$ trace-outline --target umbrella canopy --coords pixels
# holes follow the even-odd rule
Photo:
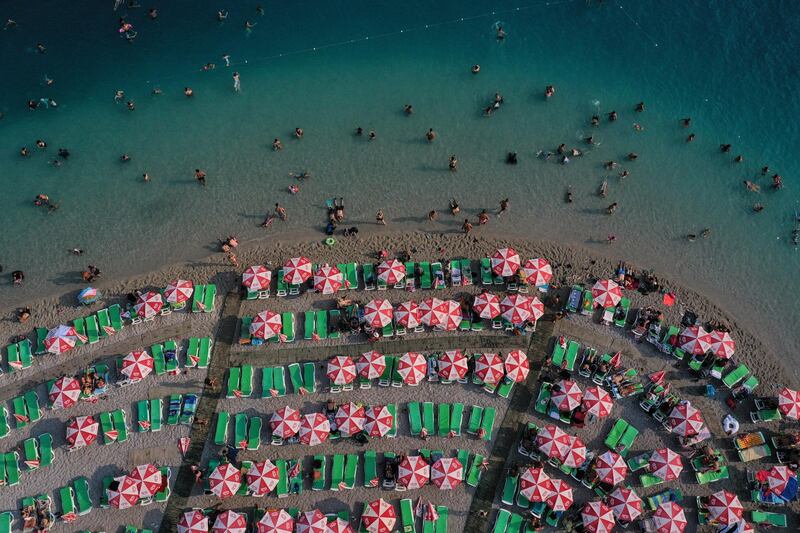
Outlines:
[[[683,401],[674,407],[669,417],[668,422],[671,430],[679,435],[688,437],[698,434],[704,425],[702,414],[687,401]]]
[[[90,304],[98,301],[101,296],[100,290],[92,287],[86,287],[79,292],[77,299],[80,304]]]
[[[788,418],[795,419],[800,418],[800,392],[785,387],[781,389],[778,395],[778,408],[782,414]]]
[[[327,527],[327,533],[353,533],[353,530],[349,523],[349,522],[337,517],[334,521],[328,522]]]
[[[447,331],[454,331],[458,328],[463,318],[459,302],[452,300],[447,300],[442,303],[441,312],[442,319],[438,326],[438,327]]]
[[[726,490],[722,490],[710,495],[707,506],[711,519],[726,525],[737,523],[741,520],[744,511],[741,503],[736,495]]]
[[[561,511],[565,511],[571,507],[574,501],[572,490],[570,486],[560,479],[553,479],[552,482],[553,492],[547,497],[545,501],[548,507],[557,512]]]
[[[356,363],[356,369],[361,377],[367,379],[375,379],[381,376],[386,368],[386,359],[384,355],[374,350],[362,354]]]
[[[424,298],[419,306],[420,318],[423,324],[430,327],[434,327],[442,323],[443,319],[443,301],[437,298]]]
[[[266,290],[270,288],[272,272],[262,265],[255,265],[248,268],[243,272],[242,279],[242,285],[252,291]]]
[[[504,362],[498,354],[490,353],[482,353],[475,359],[474,375],[484,383],[495,384],[499,383],[504,378],[505,372]]]
[[[405,265],[396,259],[391,259],[393,260],[381,262],[377,267],[377,275],[378,279],[384,282],[388,285],[395,285],[405,278],[406,274]]]
[[[192,297],[194,290],[193,282],[187,280],[177,279],[170,282],[164,290],[164,296],[167,302],[172,303],[180,303],[187,302]]]
[[[582,403],[587,412],[599,418],[609,416],[613,407],[613,400],[610,394],[603,388],[597,386],[593,386],[586,389],[584,393]]]
[[[250,324],[249,331],[252,336],[257,338],[266,340],[280,335],[282,330],[282,322],[280,314],[269,310],[264,310],[256,315]]]
[[[687,523],[683,508],[676,503],[672,501],[661,503],[655,511],[653,518],[658,533],[682,533],[686,527]]]
[[[399,465],[397,483],[408,489],[418,489],[427,484],[430,478],[430,468],[428,463],[422,456],[405,456],[402,460]]]
[[[542,258],[536,258],[527,260],[522,267],[523,274],[528,284],[535,286],[542,286],[547,285],[550,280],[553,276],[552,268],[548,261]]]
[[[343,385],[348,384],[354,381],[356,377],[356,367],[351,357],[342,355],[338,355],[329,360],[327,368],[327,375],[333,384],[338,385]]]
[[[594,469],[601,481],[613,486],[623,482],[629,471],[624,459],[618,453],[611,451],[607,451],[596,458]]]
[[[256,496],[262,496],[274,490],[279,481],[279,468],[268,459],[264,461],[255,462],[248,470],[246,476],[246,480],[249,490]]]
[[[112,507],[119,509],[125,509],[134,506],[139,500],[139,484],[136,480],[129,476],[121,476],[115,478],[107,490],[108,504]]]
[[[597,281],[594,285],[591,292],[592,292],[593,300],[596,306],[606,308],[616,306],[622,297],[622,291],[619,285],[612,280],[607,279]]]
[[[225,510],[216,517],[212,530],[213,533],[247,533],[247,522],[246,515],[230,510]]]
[[[298,519],[296,523],[296,533],[326,533],[327,529],[327,520],[324,514],[316,509],[314,510],[304,512]]]
[[[516,251],[512,248],[501,248],[495,251],[491,257],[491,266],[494,273],[499,276],[506,277],[512,276],[519,270],[521,265],[520,258]]]
[[[145,318],[145,319],[152,318],[159,314],[163,306],[163,300],[161,294],[153,291],[149,291],[139,295],[135,304],[134,305],[134,310],[138,317]]]
[[[661,448],[653,451],[649,460],[649,469],[652,474],[660,478],[664,481],[671,481],[677,479],[683,468],[682,460],[680,455],[668,448]]]
[[[445,380],[456,381],[454,380],[462,379],[466,376],[468,369],[468,365],[466,357],[459,349],[445,351],[438,359],[438,372],[440,377]]]
[[[384,327],[392,322],[394,309],[392,305],[388,300],[382,299],[376,299],[368,302],[364,307],[364,320],[372,327],[378,329]]]
[[[317,292],[324,294],[334,294],[343,287],[344,283],[343,273],[335,266],[326,265],[320,267],[314,275],[314,287]]]
[[[464,468],[461,462],[455,458],[443,457],[434,462],[431,468],[431,482],[442,490],[449,490],[454,488],[462,482],[463,478],[463,472]]]
[[[314,446],[322,443],[329,437],[330,431],[330,425],[328,419],[321,413],[313,413],[302,416],[299,434],[300,442],[307,445]]]
[[[98,435],[99,425],[92,416],[79,416],[69,421],[66,430],[66,441],[74,448],[88,446],[96,440]]]
[[[536,438],[536,443],[540,451],[547,456],[551,458],[557,458],[564,457],[569,450],[569,448],[572,443],[569,435],[555,425],[546,425],[538,430]]]
[[[383,499],[378,499],[369,503],[365,508],[361,518],[363,526],[370,533],[390,533],[394,528],[396,521],[396,514],[394,506]]]
[[[411,328],[417,328],[421,323],[421,316],[419,306],[415,301],[407,301],[398,305],[394,312],[395,319],[396,323]]]
[[[767,472],[767,482],[769,490],[780,497],[786,489],[792,479],[796,479],[797,475],[786,466],[782,465],[775,465]]]
[[[521,325],[533,317],[532,303],[532,299],[526,295],[522,294],[511,294],[504,297],[500,304],[501,316],[508,321],[515,325]]]
[[[415,352],[405,352],[399,359],[397,363],[397,372],[402,378],[404,383],[411,385],[416,385],[423,381],[427,373],[427,360],[422,354]]]
[[[700,355],[706,353],[711,348],[711,337],[709,333],[704,330],[701,326],[690,326],[682,330],[677,341],[683,350],[695,355]]]
[[[266,511],[264,515],[257,524],[257,529],[258,533],[294,533],[294,520],[288,512],[282,509],[273,509]]]
[[[236,494],[240,487],[242,482],[242,477],[240,471],[230,463],[222,463],[215,468],[213,472],[209,475],[209,485],[211,492],[221,499],[229,498]]]
[[[366,409],[365,416],[365,422],[363,428],[371,437],[382,437],[389,433],[394,425],[394,418],[392,414],[386,406],[370,406]]]
[[[177,533],[208,533],[208,519],[200,510],[192,510],[183,513],[177,525]]]
[[[500,315],[500,300],[498,296],[490,292],[484,291],[476,296],[473,303],[473,309],[481,318],[488,319],[493,319]]]
[[[65,376],[56,380],[50,388],[49,393],[49,400],[53,409],[68,408],[76,404],[80,396],[81,392],[80,384],[78,380],[72,377]]]
[[[736,346],[734,341],[731,336],[730,333],[717,330],[710,331],[709,337],[710,349],[713,354],[719,358],[728,359],[734,355]]]
[[[611,508],[614,515],[618,520],[626,522],[631,522],[643,514],[643,503],[640,497],[631,489],[627,487],[616,487],[614,491],[607,498],[607,505]]]
[[[522,474],[519,481],[520,485],[520,494],[532,502],[543,502],[555,492],[555,487],[551,479],[542,468],[528,467]]]
[[[312,267],[311,262],[308,258],[302,257],[297,257],[289,259],[283,266],[284,273],[284,279],[288,284],[295,285],[300,285],[309,279],[312,275]]]
[[[139,498],[152,498],[162,487],[163,477],[160,470],[153,464],[138,465],[130,474],[129,477],[135,480],[139,486]]]
[[[578,468],[586,461],[587,453],[587,449],[583,441],[578,436],[569,436],[570,442],[569,449],[563,457],[563,464],[571,468]]]
[[[535,296],[530,299],[530,304],[532,315],[532,319],[534,322],[539,320],[544,314],[544,304]]]
[[[279,409],[272,414],[270,421],[270,426],[273,434],[284,439],[289,438],[295,435],[299,432],[301,423],[301,416],[299,411],[288,406]]]
[[[154,358],[143,349],[139,349],[129,353],[123,358],[120,372],[131,381],[140,381],[149,375],[154,370]]]
[[[551,402],[559,411],[568,412],[575,410],[580,406],[582,400],[583,394],[576,382],[569,380],[562,380],[557,383],[559,390],[555,391],[551,396]]]
[[[615,525],[615,519],[613,513],[609,507],[603,503],[598,501],[589,502],[582,508],[581,516],[585,531],[592,533],[610,533],[613,529]]]
[[[47,351],[54,354],[61,354],[75,347],[78,340],[85,342],[85,338],[78,335],[73,327],[64,325],[60,325],[50,330],[44,340],[44,344]]]
[[[364,427],[366,420],[365,410],[363,406],[350,402],[338,407],[335,417],[335,421],[338,431],[344,436],[352,436],[362,431]]]
[[[513,350],[507,354],[504,363],[504,367],[506,375],[506,378],[513,382],[520,383],[525,381],[530,371],[530,365],[526,353],[521,350]]]

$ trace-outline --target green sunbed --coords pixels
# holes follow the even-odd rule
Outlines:
[[[566,350],[565,346],[562,346],[556,339],[551,357],[551,361],[553,365],[559,368],[561,367],[563,363]]]
[[[750,512],[751,516],[751,523],[758,525],[763,525],[768,528],[770,527],[785,528],[787,527],[787,518],[785,514],[778,513],[758,510],[754,510]]]
[[[86,327],[86,319],[82,317],[73,320],[72,325],[79,337],[76,341],[76,346],[86,344],[79,338],[82,337],[87,338]]]
[[[137,422],[138,432],[145,432],[149,430],[151,426],[150,415],[150,402],[147,400],[141,400],[137,402]]]
[[[470,417],[468,423],[467,434],[476,434],[480,428],[481,422],[483,415],[483,407],[473,405],[471,408]]]
[[[523,517],[516,513],[512,513],[509,523],[506,530],[506,533],[520,533],[520,529],[523,523]]]
[[[150,405],[150,432],[157,432],[161,430],[162,426],[162,414],[163,408],[162,403],[162,399],[158,398],[159,399],[152,399],[149,401]]]
[[[439,505],[437,509],[439,516],[436,522],[436,533],[447,533],[448,529],[448,519],[449,511],[448,507]]]
[[[586,289],[583,293],[581,304],[580,314],[585,315],[591,315],[594,311],[594,303],[593,299],[592,290]]]
[[[166,371],[166,363],[163,350],[163,345],[159,344],[155,344],[151,346],[150,352],[154,360],[154,370],[157,376],[165,375]]]
[[[222,446],[227,444],[227,435],[230,418],[230,414],[225,411],[218,412],[214,441],[217,446]]]
[[[241,395],[240,387],[241,383],[241,367],[231,367],[229,371],[227,383],[227,387],[226,398],[233,398]]]
[[[43,327],[39,327],[35,329],[37,339],[36,343],[36,347],[35,354],[40,355],[47,353],[44,341],[48,333],[48,329]]]
[[[328,338],[328,312],[324,310],[320,310],[316,312],[315,329],[316,334],[319,340],[324,340]]]
[[[250,325],[252,324],[253,316],[243,316],[240,321],[239,335],[239,339],[238,341],[240,345],[246,345],[251,344],[252,339],[252,335],[250,331]]]
[[[274,377],[273,368],[266,367],[261,369],[262,378],[261,383],[261,398],[267,398],[271,397],[271,392],[270,392],[273,388],[273,375]]]
[[[285,312],[281,314],[282,322],[282,333],[285,338],[285,343],[294,342],[295,338],[295,323],[294,314],[290,312]]]
[[[410,432],[412,436],[419,436],[421,432],[422,428],[422,419],[421,415],[419,402],[409,402],[407,406],[409,417]]]
[[[468,259],[461,259],[460,262],[461,273],[462,281],[462,285],[472,285],[473,283],[471,265],[471,261]]]
[[[7,437],[10,432],[10,427],[8,421],[8,411],[5,406],[0,406],[0,439]]]
[[[765,422],[777,421],[782,419],[781,412],[777,409],[768,409],[752,412],[750,414],[751,418],[754,423]]]
[[[481,454],[475,454],[473,458],[472,463],[468,471],[466,481],[469,486],[476,487],[480,480],[481,475],[482,471],[481,466],[483,462],[484,458]]]
[[[169,397],[168,408],[167,425],[177,425],[180,419],[180,415],[182,402],[182,395],[178,394],[174,394]]]
[[[504,482],[504,486],[501,499],[502,503],[506,505],[513,505],[516,492],[519,475],[511,476],[512,475],[507,475]]]
[[[9,452],[4,454],[4,459],[6,471],[6,486],[11,487],[19,484],[20,478],[19,457],[17,452]]]
[[[483,438],[484,441],[491,441],[493,434],[493,429],[496,413],[496,409],[493,407],[485,407],[484,410],[481,423],[480,428],[484,433]]]
[[[434,407],[432,402],[423,402],[423,427],[427,433],[427,435],[433,437],[436,433],[435,423],[434,420]]]
[[[383,372],[379,378],[379,386],[389,386],[391,382],[391,378],[394,372],[394,368],[396,363],[396,358],[393,356],[385,356],[386,366]]]
[[[364,487],[369,488],[377,486],[379,478],[377,472],[377,455],[375,450],[366,450],[364,453],[364,481],[363,483]]]
[[[206,288],[208,286],[201,284],[195,284],[193,293],[192,306],[191,310],[194,314],[202,311]]]
[[[26,339],[17,344],[21,366],[21,369],[29,369],[32,365],[32,353],[30,340]]]
[[[575,366],[577,361],[578,353],[580,348],[580,344],[575,341],[569,341],[567,347],[563,366],[567,371],[572,372],[575,370]]]
[[[491,266],[491,260],[488,258],[482,258],[480,262],[481,274],[481,281],[482,285],[493,285],[493,274]]]
[[[253,369],[252,365],[245,364],[241,367],[241,371],[240,392],[243,397],[248,397],[252,396],[253,392]]]
[[[632,425],[628,425],[628,426],[616,445],[615,450],[621,457],[626,457],[635,439],[639,435],[639,430]]]
[[[286,394],[285,372],[284,367],[280,366],[281,367],[273,367],[273,389],[277,392],[276,396],[279,397],[285,396]]]
[[[90,496],[88,480],[84,477],[77,477],[73,483],[75,499],[77,503],[78,515],[84,515],[89,513],[92,509],[92,504]]]
[[[439,403],[438,406],[438,433],[440,437],[445,437],[449,435],[450,431],[450,413],[451,405],[446,403]]]
[[[340,312],[337,308],[333,310],[329,311],[329,316],[330,322],[333,326],[330,328],[330,332],[328,334],[328,338],[332,339],[336,339],[340,338],[339,321],[340,323]]]
[[[209,367],[211,356],[211,338],[207,337],[199,338],[198,357],[197,367],[200,369],[205,369]]]
[[[615,450],[619,442],[629,425],[629,423],[622,419],[618,419],[615,423],[604,442],[607,447],[612,450]]]
[[[696,479],[699,484],[706,484],[729,478],[728,466],[723,466],[719,471],[715,471],[702,473],[700,472],[696,472]]]
[[[446,287],[443,270],[442,264],[439,262],[432,262],[431,265],[432,280],[434,284],[434,289],[442,289]]]
[[[205,292],[203,296],[203,302],[202,311],[206,313],[210,313],[214,310],[215,304],[215,300],[217,289],[216,284],[208,284],[205,289]]]
[[[261,441],[261,431],[263,423],[262,419],[258,416],[250,417],[248,431],[247,450],[254,451],[259,449]]]
[[[454,403],[453,406],[450,418],[450,433],[457,437],[461,437],[461,429],[463,418],[464,405],[460,403]]]
[[[108,309],[102,309],[97,312],[97,319],[100,337],[105,338],[114,333],[114,328],[112,327]]]
[[[400,502],[402,533],[416,533],[416,515],[414,511],[414,507],[411,499],[401,499]]]
[[[741,364],[733,370],[723,377],[722,381],[724,385],[730,389],[734,388],[738,383],[744,379],[747,374],[749,374],[749,370],[746,365]]]
[[[332,459],[331,476],[330,490],[334,491],[338,491],[343,488],[345,473],[345,454],[334,454]]]
[[[244,449],[247,447],[248,437],[247,433],[248,419],[247,415],[240,413],[236,413],[234,419],[234,446],[239,449]]]
[[[551,397],[551,392],[552,384],[547,382],[542,382],[537,398],[534,408],[536,412],[543,415],[547,415]]]
[[[374,271],[374,266],[370,263],[365,263],[362,267],[364,283],[364,287],[367,291],[375,289],[375,285],[376,279]]]
[[[493,533],[505,533],[511,516],[510,512],[504,509],[499,509],[496,517],[494,526]]]
[[[316,369],[314,361],[310,361],[303,364],[303,381],[305,390],[309,393],[316,393]]]
[[[36,422],[41,419],[42,416],[37,393],[34,391],[27,391],[24,396],[26,409],[28,414],[29,420],[32,423]]]
[[[128,439],[127,429],[127,425],[125,416],[125,412],[121,409],[117,409],[111,413],[112,418],[114,427],[118,434],[117,439],[118,442],[124,442]]]
[[[15,428],[17,429],[26,427],[30,420],[24,396],[20,396],[12,399],[12,404],[15,422]]]
[[[344,476],[344,488],[348,489],[353,489],[355,485],[357,472],[359,461],[359,454],[348,454],[346,458]]]
[[[396,358],[393,362],[393,367],[391,377],[391,386],[396,387],[401,387],[404,385],[404,381],[402,377],[399,372],[399,362]]]
[[[166,372],[171,375],[177,374],[179,372],[178,351],[177,343],[173,340],[166,340],[163,346],[165,357]],[[169,352],[174,353],[174,357],[168,358],[165,356]]]
[[[291,383],[295,394],[300,394],[302,389],[304,389],[304,385],[302,376],[302,372],[299,363],[292,363],[287,366],[289,373]]]
[[[393,403],[386,404],[387,409],[392,416],[392,425],[389,431],[386,435],[387,437],[392,438],[396,437],[397,433],[398,424],[397,423],[397,404]]]
[[[71,515],[76,514],[76,510],[74,502],[74,495],[73,490],[71,486],[65,486],[58,489],[60,504],[61,512],[62,516],[65,515]]]
[[[664,482],[663,478],[648,473],[640,475],[640,481],[643,487],[647,488],[658,485]]]
[[[620,327],[625,327],[627,321],[627,317],[631,306],[631,302],[629,298],[625,297],[620,299],[619,305],[623,312],[619,318],[615,318],[614,321],[615,326]]]
[[[326,455],[321,454],[313,456],[313,461],[314,465],[312,479],[312,490],[317,491],[325,490],[326,480],[326,467],[327,459]]]
[[[190,337],[188,343],[186,354],[186,362],[185,366],[188,368],[192,368],[197,367],[200,359],[200,338]],[[163,354],[162,357],[163,360]]]
[[[107,476],[103,478],[101,491],[100,502],[99,504],[101,508],[109,508],[108,495],[108,489],[114,480],[113,476]]]
[[[38,436],[38,444],[40,459],[40,467],[45,467],[50,465],[54,462],[53,439],[51,433],[44,433]]]
[[[121,308],[120,304],[113,304],[108,309],[108,315],[110,322],[111,327],[117,332],[121,331],[123,328],[123,322]]]
[[[508,379],[503,379],[496,388],[496,391],[499,396],[507,399],[509,397],[515,383],[515,382],[507,380]]]
[[[430,262],[420,262],[419,266],[421,270],[420,281],[420,289],[432,289],[432,284],[431,267]]]
[[[34,470],[39,468],[40,461],[38,443],[35,438],[32,437],[27,439],[23,443],[24,462],[29,470]]]
[[[162,476],[163,489],[155,494],[155,501],[158,503],[162,503],[167,501],[171,494],[169,483],[171,471],[169,467],[165,466],[159,468]]]
[[[99,332],[98,328],[97,319],[95,315],[91,315],[85,318],[86,328],[86,335],[88,344],[93,344],[99,341]]]
[[[345,270],[341,272],[343,272],[346,281],[346,285],[349,290],[354,290],[358,289],[359,285],[357,271],[358,264],[354,262],[345,264]]]
[[[304,312],[304,340],[312,340],[315,333],[315,326],[316,312],[312,310]]]

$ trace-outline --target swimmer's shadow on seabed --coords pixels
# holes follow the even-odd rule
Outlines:
[[[58,274],[54,277],[49,279],[50,282],[56,285],[76,285],[82,283],[82,271],[66,271]],[[84,285],[89,286],[89,283]],[[78,300],[72,299],[76,302]]]

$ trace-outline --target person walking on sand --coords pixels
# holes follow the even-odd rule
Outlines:
[[[376,220],[377,224],[382,225],[386,225],[384,214],[382,210],[378,210],[376,214]]]
[[[500,216],[508,210],[509,206],[509,199],[507,198],[500,201],[500,209],[497,215],[498,217]]]
[[[470,233],[473,228],[473,226],[469,221],[468,219],[465,219],[463,224],[462,225],[462,229],[465,233],[467,235]]]
[[[204,187],[206,186],[206,174],[203,170],[199,169],[195,169],[195,177],[198,182]]]
[[[235,92],[240,92],[241,87],[240,86],[240,76],[238,72],[234,72],[233,75],[233,79],[234,83],[233,87]]]
[[[287,220],[287,216],[286,209],[278,203],[276,203],[275,206],[275,212],[278,217],[283,221]]]

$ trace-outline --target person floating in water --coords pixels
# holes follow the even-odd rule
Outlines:
[[[222,57],[226,64],[225,66],[228,67],[230,67],[230,55],[228,54],[224,54]]]
[[[217,13],[217,18],[218,22],[223,22],[227,19],[228,15],[228,11],[224,10],[219,10]]]
[[[731,151],[732,145],[730,144],[721,144],[720,146],[721,152],[726,153]]]
[[[233,75],[233,79],[234,83],[233,87],[235,92],[240,92],[241,88],[240,81],[240,76],[238,72],[234,72]]]
[[[449,205],[450,210],[452,215],[457,215],[460,211],[460,207],[457,201],[454,198],[450,200]]]
[[[408,116],[412,115],[414,112],[413,106],[409,104],[406,104],[404,107],[404,113]]]
[[[184,95],[187,97],[192,97],[194,96],[193,89],[190,87],[185,87],[184,90]]]
[[[551,85],[548,85],[545,90],[545,97],[549,99],[551,97],[555,94],[555,86]]]
[[[254,30],[253,29],[257,24],[258,23],[254,23],[248,20],[249,21],[246,21],[244,26],[247,32]]]
[[[608,215],[610,215],[614,214],[618,207],[618,203],[614,202],[607,207],[606,211]]]
[[[497,24],[496,34],[497,40],[500,41],[504,40],[506,36],[506,33],[502,25]]]
[[[507,153],[506,162],[508,164],[515,165],[518,163],[517,154],[516,152],[509,152]]]
[[[477,74],[480,72],[481,68],[479,64],[476,64],[472,66],[471,69],[472,74]]]
[[[615,121],[618,119],[618,115],[616,111],[610,111],[612,112],[608,113],[609,121]]]
[[[283,147],[282,143],[279,138],[275,138],[272,145],[274,151],[279,151],[283,149]]]
[[[499,217],[506,212],[509,208],[510,204],[510,200],[507,198],[500,201],[500,209],[497,215]]]
[[[644,102],[639,102],[635,107],[635,111],[638,112],[643,112],[645,108],[645,106]]]
[[[371,141],[376,140],[376,132],[373,130],[371,130],[368,135],[368,139]]]
[[[426,138],[428,142],[433,142],[436,138],[436,134],[432,128],[429,128],[428,132],[426,134]]]
[[[772,178],[772,188],[776,190],[782,189],[783,187],[782,177],[778,174],[775,174]]]
[[[302,128],[298,127],[296,129],[295,127],[294,134],[295,138],[299,139],[303,138],[304,134],[304,130]]]
[[[356,136],[363,136],[363,133],[364,131],[362,127],[357,127],[355,133]]]
[[[449,159],[449,164],[448,164],[450,172],[455,172],[457,171],[458,161],[455,155],[451,155]]]

